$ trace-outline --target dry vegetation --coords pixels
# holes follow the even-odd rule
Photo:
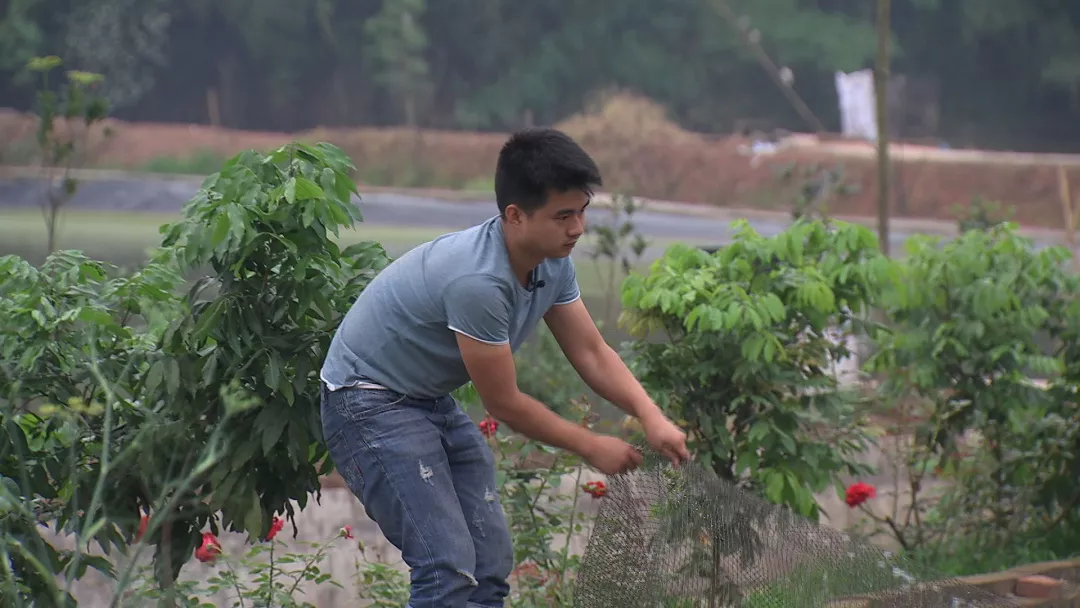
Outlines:
[[[873,155],[841,155],[817,145],[794,147],[756,158],[749,155],[750,139],[740,136],[712,137],[684,130],[666,118],[665,109],[646,99],[622,92],[608,92],[595,98],[585,111],[556,125],[580,140],[601,164],[607,188],[651,198],[727,206],[787,209],[793,193],[778,184],[775,171],[789,163],[830,167],[843,163],[848,182],[858,187],[856,193],[832,207],[834,214],[875,215]],[[109,168],[144,168],[150,160],[189,158],[198,154],[225,157],[246,148],[269,149],[294,139],[333,142],[350,154],[361,169],[356,179],[367,184],[412,187],[490,187],[490,174],[505,134],[443,131],[415,131],[402,128],[319,128],[299,133],[246,132],[195,125],[129,123],[111,119],[102,126],[112,134],[106,139],[98,138],[94,165]],[[1016,219],[1025,224],[1050,227],[1060,226],[1056,168],[1053,164],[940,163],[928,158],[913,159],[895,151],[894,215],[905,217],[953,219],[952,204],[968,204],[976,195],[1016,206]],[[34,117],[0,110],[0,164],[28,164],[32,162]]]

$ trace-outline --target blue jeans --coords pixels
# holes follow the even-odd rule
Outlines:
[[[509,591],[508,579],[514,564],[511,538],[499,497],[493,455],[477,427],[450,395],[434,399],[413,399],[388,390],[353,388],[330,391],[323,384],[321,404],[322,425],[331,458],[342,477],[390,542],[402,552],[402,557],[411,570],[410,608],[501,608]]]

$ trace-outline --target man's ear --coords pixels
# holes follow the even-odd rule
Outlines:
[[[507,222],[511,225],[520,225],[524,219],[525,214],[521,208],[513,204],[509,204],[505,209],[504,214]]]

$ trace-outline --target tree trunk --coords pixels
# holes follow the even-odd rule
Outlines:
[[[877,54],[874,73],[875,77],[875,91],[877,134],[877,166],[878,230],[881,250],[885,255],[889,255],[890,246],[889,241],[889,141],[887,91],[890,69],[889,49],[890,41],[890,0],[877,0]]]

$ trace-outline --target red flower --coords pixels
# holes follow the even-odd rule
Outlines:
[[[285,525],[285,521],[277,516],[273,517],[271,526],[265,540],[269,541],[273,540],[277,533],[281,531]]]
[[[606,495],[607,491],[606,485],[601,481],[592,481],[583,485],[583,490],[587,493],[593,496],[593,498],[600,498]]]
[[[493,437],[495,434],[499,425],[498,421],[490,416],[486,416],[479,424],[479,428],[482,434],[487,437]]]
[[[351,525],[346,525],[340,530],[339,535],[340,536],[347,539],[353,539],[354,537]]]
[[[854,508],[866,502],[868,499],[876,497],[876,490],[873,486],[863,482],[856,482],[848,487],[846,491],[845,502],[849,507]]]
[[[511,577],[520,580],[525,580],[534,582],[541,585],[547,582],[548,577],[544,575],[539,566],[534,562],[530,561],[526,561],[517,566],[511,573]]]
[[[212,563],[216,560],[217,556],[221,554],[221,547],[219,541],[213,533],[209,532],[204,532],[202,536],[202,545],[195,550],[195,557],[200,561],[206,563]]]
[[[136,536],[136,540],[141,540],[145,533],[147,528],[149,519],[148,515],[142,515]]]

